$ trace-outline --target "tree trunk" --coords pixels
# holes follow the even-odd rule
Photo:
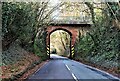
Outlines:
[[[95,26],[95,16],[93,4],[88,3],[90,2],[85,2],[85,3],[88,7],[90,10],[90,12],[92,16],[92,21]]]
[[[63,41],[61,33],[59,32],[62,44],[65,50],[66,50],[66,47]]]

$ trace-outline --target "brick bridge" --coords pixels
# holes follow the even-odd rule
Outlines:
[[[57,30],[63,30],[67,32],[68,33],[69,33],[71,39],[70,44],[70,54],[69,58],[72,58],[74,55],[74,46],[77,39],[79,35],[79,31],[81,35],[85,35],[88,30],[89,32],[90,26],[90,24],[60,24],[58,25],[52,25],[48,27],[47,26],[46,32],[47,30],[46,44],[47,42],[46,46],[47,44],[47,53],[50,57],[50,37],[51,33],[52,33]]]

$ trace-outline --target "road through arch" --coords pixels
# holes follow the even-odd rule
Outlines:
[[[47,54],[50,55],[50,37],[51,33],[55,32],[53,31],[61,30],[66,31],[70,36],[70,54],[69,58],[72,58],[74,55],[74,46],[76,39],[78,35],[78,29],[74,28],[75,27],[65,26],[49,26],[47,29],[47,35],[46,39],[47,47]]]

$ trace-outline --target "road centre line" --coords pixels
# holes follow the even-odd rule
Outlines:
[[[75,74],[72,73],[72,77],[76,80],[74,81],[78,81],[75,75]],[[65,64],[65,65],[70,72],[70,67],[69,69],[68,65]]]
[[[72,73],[72,75],[75,80],[76,81],[78,81],[75,75]]]
[[[69,69],[68,65],[65,65],[69,71],[70,71],[70,67]]]

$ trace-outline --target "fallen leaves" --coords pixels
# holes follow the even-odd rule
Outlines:
[[[24,58],[23,58],[19,61],[14,64],[6,66],[1,66],[2,72],[2,76],[0,77],[4,79],[5,78],[10,78],[10,77],[19,73],[23,71],[31,64],[35,61],[39,60],[40,58],[37,56],[33,54],[29,53],[25,55]]]

